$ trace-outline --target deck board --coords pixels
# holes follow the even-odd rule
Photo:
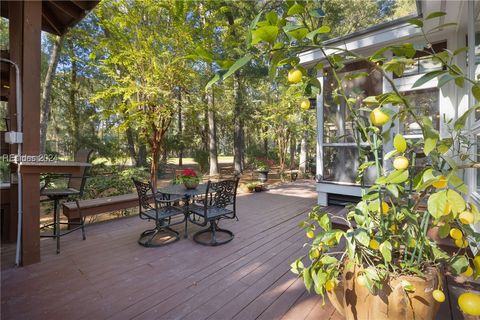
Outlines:
[[[89,225],[87,229],[87,240],[82,242],[80,233],[73,233],[61,238],[61,255],[55,255],[55,243],[50,239],[41,239],[42,262],[22,268],[11,267],[13,249],[9,246],[2,245],[2,288],[1,313],[2,319],[228,319],[281,319],[305,319],[317,306],[319,297],[306,293],[301,281],[289,271],[290,262],[306,251],[302,247],[306,239],[303,232],[297,225],[316,201],[316,195],[313,182],[298,181],[273,188],[267,192],[239,196],[237,201],[239,221],[227,221],[222,226],[235,232],[235,238],[229,244],[217,247],[204,247],[193,242],[190,236],[200,228],[189,225],[189,238],[161,248],[144,248],[137,244],[138,235],[153,224],[140,220],[137,216]],[[314,310],[328,318],[333,312],[333,308]],[[182,231],[182,226],[177,226],[175,230]]]

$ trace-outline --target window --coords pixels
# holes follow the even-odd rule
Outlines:
[[[434,52],[438,53],[442,51],[447,48],[447,43],[445,41],[431,45],[433,48],[425,48],[421,51],[417,51],[413,59],[416,62],[412,65],[406,66],[404,73],[401,77],[405,77],[429,72],[436,70],[440,70],[442,67],[441,63],[432,59],[431,54]],[[393,75],[394,78],[400,78],[399,76]]]
[[[357,176],[357,170],[360,163],[358,149],[355,136],[354,124],[347,106],[343,99],[335,98],[333,90],[336,86],[336,82],[327,68],[324,75],[323,120],[323,138],[321,145],[323,156],[323,181],[346,183],[355,183]],[[344,81],[344,88],[348,97],[355,98],[358,102],[358,107],[365,96],[377,95],[382,92],[382,78],[380,73],[369,68],[369,66],[362,62],[357,62],[349,64],[345,67],[345,71],[339,74],[342,79],[349,74],[357,72],[367,72],[369,77],[362,77]],[[364,176],[364,183],[369,184],[373,183],[374,175],[370,172],[366,172]],[[360,116],[368,117],[367,113]]]
[[[428,116],[432,122],[435,129],[439,130],[440,128],[439,96],[439,92],[438,88],[433,88],[429,89],[403,92],[403,94],[411,103],[415,109],[418,117]],[[406,118],[401,120],[401,124],[403,128],[403,134],[410,137],[421,136],[422,134],[421,129],[414,119],[412,115],[408,114]]]

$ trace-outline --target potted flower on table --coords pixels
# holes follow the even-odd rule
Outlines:
[[[201,180],[201,178],[194,170],[190,168],[186,168],[181,171],[180,175],[177,176],[177,183],[183,183],[186,189],[195,189],[198,185]]]

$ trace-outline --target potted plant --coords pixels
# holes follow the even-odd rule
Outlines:
[[[255,162],[256,167],[256,171],[258,174],[258,179],[261,181],[259,182],[265,183],[268,179],[268,175],[270,168],[270,164],[272,161],[265,159],[257,159]]]
[[[252,193],[256,190],[257,184],[256,182],[251,182],[243,184],[242,185],[242,190],[247,193]]]
[[[321,87],[314,71],[310,74],[299,63],[297,54],[306,50],[319,50],[326,59],[328,68],[333,78],[332,89],[334,102],[346,105],[356,132],[361,163],[358,172],[359,179],[370,166],[376,170],[377,178],[373,184],[363,188],[361,201],[351,208],[346,218],[333,216],[316,206],[301,225],[310,241],[308,254],[292,263],[292,271],[302,277],[307,288],[322,296],[328,294],[333,305],[348,319],[432,319],[445,296],[441,279],[444,267],[462,277],[480,276],[479,235],[471,226],[480,219],[478,207],[464,199],[468,189],[457,170],[478,166],[471,152],[473,138],[464,131],[466,120],[475,108],[469,110],[456,120],[448,120],[449,136],[441,136],[428,117],[422,117],[409,100],[397,90],[390,73],[401,77],[406,67],[416,62],[412,59],[418,50],[410,43],[382,48],[367,58],[344,48],[331,48],[324,44],[322,35],[331,29],[327,26],[311,29],[312,21],[322,17],[320,9],[312,9],[295,2],[281,17],[272,11],[261,20],[261,13],[251,26],[252,44],[270,58],[271,75],[289,63],[288,80],[292,85],[302,89],[307,97],[320,93]],[[339,73],[349,61],[362,61],[381,74],[391,88],[390,92],[364,98],[350,96],[346,93],[344,79],[368,76],[366,72],[349,73],[341,77]],[[413,86],[419,86],[435,77],[443,84],[453,82],[460,90],[468,83],[475,98],[480,101],[480,82],[474,79],[469,79],[459,67],[452,64],[453,58],[463,50],[453,52],[445,50],[441,52],[427,51],[442,68],[422,75]],[[406,139],[393,124],[395,120],[404,121],[408,118],[413,120],[422,131],[422,139]],[[458,303],[464,313],[476,316],[480,315],[480,296],[472,293],[460,295]],[[457,247],[453,253],[445,251],[427,232],[437,227],[440,238],[448,239]],[[427,163],[420,170],[416,170],[416,154],[422,152]],[[392,139],[394,148],[382,158],[380,148]],[[332,222],[334,218],[344,220],[348,230],[334,228]],[[234,66],[244,65],[254,56],[250,53]],[[425,20],[442,17],[446,13],[436,12],[427,16]],[[424,27],[423,20],[415,19],[410,22],[417,27]],[[312,70],[324,70],[324,63],[318,63]],[[427,38],[428,29],[424,33],[427,49],[432,47]],[[326,49],[337,53],[328,55]],[[470,250],[477,255],[473,259]]]
[[[186,168],[181,171],[180,175],[178,175],[177,179],[177,183],[183,183],[186,189],[195,189],[198,185],[201,180],[201,176],[198,175],[194,170],[190,168]]]

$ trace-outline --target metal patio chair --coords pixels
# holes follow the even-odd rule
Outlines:
[[[53,227],[53,233],[50,235],[41,235],[41,237],[48,237],[56,239],[56,253],[60,254],[60,237],[80,229],[82,230],[82,237],[84,241],[86,238],[84,224],[85,220],[80,209],[78,199],[82,197],[86,185],[87,175],[89,167],[83,167],[82,170],[78,176],[68,175],[47,175],[45,186],[40,190],[40,195],[47,197],[47,201],[53,201],[54,207],[54,219],[53,223],[47,224],[41,228]],[[77,206],[79,217],[79,222],[60,222],[60,200],[74,200]],[[93,150],[91,149],[81,149],[75,153],[74,160],[76,162],[88,163]],[[60,179],[58,178],[68,179],[67,186],[66,188],[57,188],[48,186],[52,180]],[[67,225],[69,230],[62,233],[60,229],[61,225]]]
[[[155,221],[155,228],[144,231],[140,236],[138,242],[141,245],[147,247],[156,247],[165,245],[180,240],[179,233],[171,228],[171,226],[184,223],[186,220],[185,211],[175,205],[182,199],[180,198],[172,198],[168,195],[160,193],[154,195],[151,183],[145,183],[132,178],[132,179],[137,191],[139,200],[139,217],[144,220],[151,220]],[[173,222],[171,219],[178,215],[182,215],[184,219]]]
[[[205,226],[209,225],[209,227],[200,231],[196,232],[193,236],[194,241],[200,244],[214,246],[221,245],[229,242],[234,238],[234,234],[229,230],[218,228],[219,221],[223,219],[238,219],[236,213],[236,197],[239,178],[237,177],[231,180],[225,180],[217,182],[208,181],[205,197],[203,204],[191,204],[189,207],[189,217],[194,216],[189,220],[193,223],[201,226]],[[218,239],[219,234],[227,235],[225,239]],[[201,235],[207,235],[206,240],[201,239]]]

